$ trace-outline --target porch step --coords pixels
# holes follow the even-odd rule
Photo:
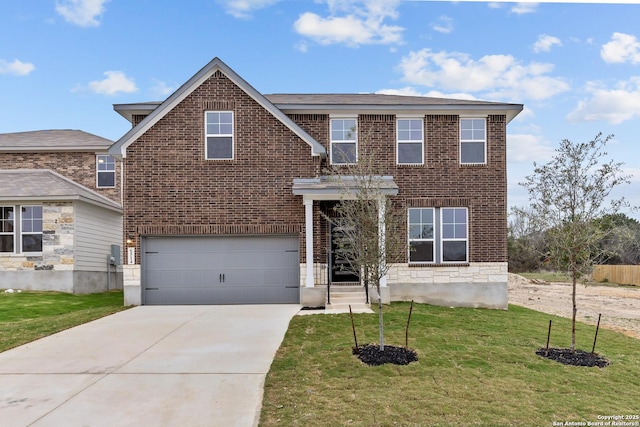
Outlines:
[[[355,287],[349,287],[331,288],[330,295],[331,304],[327,304],[325,308],[325,313],[328,314],[349,313],[349,305],[353,313],[373,313],[369,304],[366,304],[366,296],[364,288],[360,285]]]

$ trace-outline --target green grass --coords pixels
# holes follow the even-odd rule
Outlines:
[[[565,348],[570,346],[571,321],[511,305],[508,311],[478,309],[448,308],[415,304],[409,334],[409,347],[418,351],[419,361],[406,366],[385,365],[376,367],[367,366],[350,353],[354,344],[349,315],[315,315],[294,317],[266,378],[260,426],[512,426],[551,426],[554,421],[598,421],[598,415],[617,414],[638,414],[640,395],[640,341],[606,330],[600,329],[596,351],[610,359],[611,365],[603,369],[567,366],[535,355],[535,350],[545,346],[549,319],[553,319],[551,346]],[[409,303],[394,303],[385,307],[386,343],[392,345],[404,345]],[[354,314],[359,344],[378,341],[377,314]],[[595,327],[579,323],[577,330],[578,349],[591,351]]]
[[[529,279],[534,279],[543,280],[549,282],[571,282],[571,277],[567,273],[551,271],[541,271],[539,272],[523,272],[518,274]]]
[[[123,305],[123,291],[116,291],[83,295],[53,292],[24,291],[19,293],[5,293],[0,290],[0,352],[12,348],[77,325],[126,309]]]

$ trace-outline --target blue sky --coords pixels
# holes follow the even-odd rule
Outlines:
[[[80,129],[117,141],[129,128],[128,122],[113,111],[111,104],[163,100],[216,55],[262,93],[394,93],[523,103],[526,109],[508,126],[509,206],[524,206],[528,198],[519,183],[533,170],[533,162],[544,163],[551,159],[560,140],[589,141],[599,132],[616,135],[607,148],[613,160],[622,161],[634,182],[617,192],[640,206],[640,3],[515,3],[375,0],[365,1],[333,0],[182,0],[19,0],[0,3],[0,133],[45,129]]]

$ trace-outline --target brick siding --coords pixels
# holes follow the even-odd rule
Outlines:
[[[195,234],[223,234],[300,233],[300,261],[305,263],[304,238],[304,207],[301,198],[291,194],[293,178],[314,178],[327,167],[327,161],[311,155],[310,147],[218,71],[128,147],[126,159],[124,237],[139,249],[140,235]],[[506,262],[506,116],[489,116],[487,122],[488,145],[486,165],[463,166],[459,162],[459,117],[455,115],[425,115],[425,164],[421,166],[396,166],[395,115],[360,115],[358,119],[359,153],[374,152],[386,174],[392,175],[400,190],[394,201],[402,206],[468,206],[470,214],[470,262]],[[204,112],[209,109],[233,110],[234,114],[234,160],[223,161],[205,160],[204,145]],[[290,114],[290,118],[329,150],[329,116],[325,114]],[[327,222],[321,218],[320,209],[327,209],[323,203],[314,202],[314,262],[326,262]]]
[[[67,178],[119,203],[121,202],[121,198],[119,186],[120,180],[120,164],[116,161],[116,175],[115,177],[116,187],[112,188],[97,188],[96,181],[96,154],[89,152],[40,152],[36,153],[4,153],[0,154],[0,169],[49,169],[54,171]]]

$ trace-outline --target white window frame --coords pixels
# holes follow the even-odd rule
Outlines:
[[[349,165],[357,163],[358,159],[358,121],[357,117],[351,116],[346,117],[330,117],[330,127],[329,131],[330,139],[330,163],[333,165]],[[355,144],[355,162],[351,163],[345,162],[339,162],[335,160],[333,154],[334,148],[334,144]],[[354,121],[353,139],[333,139],[333,130],[334,122],[341,121],[348,121]]]
[[[424,145],[424,119],[421,117],[396,117],[396,165],[424,165]],[[400,131],[399,122],[401,121],[420,121],[421,138],[418,140],[408,139],[400,139]],[[420,162],[400,162],[399,156],[400,152],[400,144],[416,144],[420,143],[421,147],[421,151]]]
[[[225,110],[208,110],[204,112],[204,131],[205,135],[204,142],[205,160],[222,160],[227,161],[235,159],[235,115],[233,111]],[[226,133],[222,132],[218,133],[208,133],[208,126],[207,115],[210,113],[227,113],[231,115],[231,133]],[[231,157],[209,157],[208,148],[208,138],[231,138]]]
[[[8,235],[13,236],[13,252],[0,252],[0,256],[4,255],[27,254],[32,256],[42,254],[42,250],[38,251],[23,251],[23,236],[28,235],[37,235],[41,236],[41,241],[43,241],[43,234],[42,215],[38,218],[40,221],[42,230],[38,231],[32,231],[24,232],[22,222],[23,220],[22,209],[28,207],[38,207],[42,210],[42,205],[32,204],[26,205],[1,205],[0,208],[13,208],[13,232],[0,232],[0,235]]]
[[[0,256],[3,254],[16,254],[16,227],[17,229],[16,222],[16,206],[10,205],[0,205],[0,210],[11,208],[13,211],[13,220],[12,218],[13,226],[13,231],[4,231],[4,223],[0,230],[0,236],[13,236],[13,249],[11,252],[5,251],[7,252],[0,252]],[[5,221],[5,219],[0,218],[0,221]]]
[[[460,164],[475,165],[483,165],[487,164],[487,121],[486,117],[461,117],[459,125],[460,138],[459,151]],[[480,143],[480,141],[483,145],[483,162],[467,162],[463,161],[462,154],[463,148],[463,144],[468,143]],[[481,139],[477,138],[463,138],[463,130],[462,128],[463,122],[468,120],[477,121],[482,121],[484,124],[484,138]],[[471,130],[475,130],[473,126]]]
[[[465,207],[414,207],[407,209],[407,260],[409,265],[427,265],[450,264],[469,264],[469,210]],[[410,217],[410,211],[413,209],[427,210],[426,209],[432,210],[434,225],[433,238],[411,238],[410,231],[411,226]],[[443,237],[445,224],[443,219],[445,210],[457,210],[462,208],[465,212],[466,221],[465,226],[464,237]],[[411,242],[429,241],[433,242],[433,261],[411,261]],[[465,242],[465,260],[444,261],[444,243],[460,241]]]
[[[116,173],[116,161],[114,157],[107,155],[100,154],[96,156],[96,188],[116,188],[116,182],[117,178]],[[106,174],[111,172],[113,175],[113,185],[108,186],[104,185],[100,185],[100,181],[99,176],[102,174]],[[106,169],[102,170],[100,169],[101,161],[106,162],[107,166],[109,164],[108,159],[113,159],[113,169]]]

